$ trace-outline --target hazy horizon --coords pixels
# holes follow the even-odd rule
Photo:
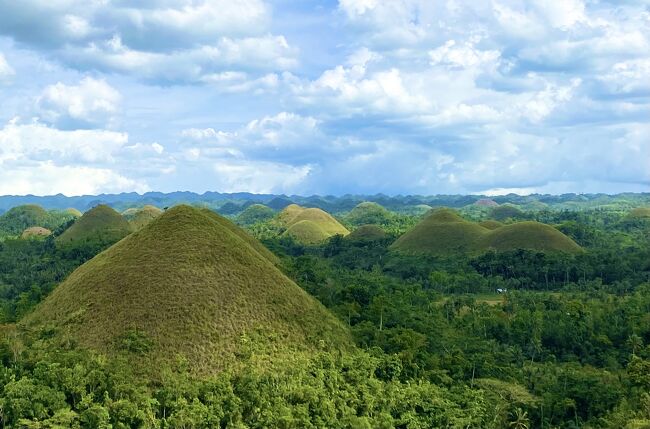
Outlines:
[[[648,192],[650,186],[650,10],[646,0],[620,2],[569,0],[536,1],[490,0],[471,2],[413,0],[317,0],[299,3],[282,0],[201,1],[197,0],[151,0],[134,7],[127,2],[38,1],[0,2],[0,195],[87,194],[186,190],[291,194],[532,194]]]

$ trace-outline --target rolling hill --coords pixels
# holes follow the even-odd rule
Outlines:
[[[286,207],[279,214],[277,219],[281,226],[286,227],[285,235],[291,236],[298,241],[307,244],[314,244],[337,234],[345,236],[350,232],[334,218],[329,214],[318,208],[304,208],[293,204]]]
[[[40,227],[30,227],[25,229],[21,235],[21,238],[24,239],[43,238],[49,236],[53,232],[46,228]]]
[[[486,221],[479,222],[479,225],[487,229],[492,230],[502,227],[504,224],[498,221],[492,220],[484,220]]]
[[[46,227],[51,226],[51,218],[48,212],[38,205],[24,205],[11,208],[0,217],[0,233],[7,235],[20,235],[26,229],[32,227]]]
[[[364,243],[382,240],[386,239],[388,236],[384,230],[377,225],[370,224],[368,225],[363,225],[359,227],[350,233],[350,234],[344,238],[352,242]]]
[[[392,215],[391,213],[379,204],[372,202],[362,202],[355,207],[345,216],[345,220],[350,224],[356,226],[371,224],[381,224],[385,223],[391,219]]]
[[[553,252],[577,253],[583,251],[573,240],[551,226],[536,222],[522,222],[506,225],[491,222],[483,225],[471,222],[464,219],[454,211],[449,209],[440,209],[435,211],[409,231],[400,237],[391,247],[395,250],[412,253],[424,253],[436,255],[443,255],[465,253],[482,253],[489,250],[505,251],[519,249],[526,249]]]
[[[62,341],[72,340],[81,346],[114,356],[123,355],[135,366],[156,371],[180,357],[185,359],[192,373],[208,374],[238,363],[241,356],[252,353],[262,358],[313,350],[324,346],[333,349],[351,348],[352,341],[346,328],[318,302],[280,272],[260,250],[263,246],[229,221],[206,209],[178,206],[169,210],[139,231],[132,234],[80,267],[22,322],[27,329],[36,329],[46,326]]]
[[[99,205],[88,211],[65,231],[55,239],[57,244],[66,246],[78,244],[91,241],[101,243],[111,244],[120,240],[130,233],[132,229],[127,220],[121,216],[118,212],[106,205]]]
[[[490,213],[490,217],[495,220],[500,221],[504,221],[510,219],[522,219],[524,215],[524,212],[516,206],[509,204],[504,204],[493,208]]]
[[[273,218],[276,214],[274,210],[264,205],[260,204],[253,204],[248,207],[242,212],[237,216],[237,222],[242,225],[252,225],[258,222],[262,222],[267,221]]]
[[[644,207],[640,207],[642,208],[636,208],[632,210],[627,214],[626,219],[650,219],[650,208]]]
[[[132,229],[137,231],[141,229],[149,223],[154,219],[162,214],[164,212],[162,210],[154,206],[150,205],[146,205],[141,208],[132,208],[128,209],[121,214],[130,224]]]

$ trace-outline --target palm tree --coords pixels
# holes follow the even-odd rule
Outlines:
[[[520,408],[516,408],[512,414],[513,419],[509,424],[510,427],[514,429],[529,429],[530,422],[526,411],[524,411]]]

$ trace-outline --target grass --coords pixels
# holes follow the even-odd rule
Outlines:
[[[492,220],[484,220],[486,221],[479,222],[479,225],[487,229],[492,230],[502,227],[504,224],[498,221]]]
[[[83,242],[90,241],[114,242],[118,241],[130,233],[132,229],[127,220],[123,218],[120,214],[108,206],[104,205],[98,205],[87,212],[80,218],[62,234],[56,240],[57,245],[72,245]]]
[[[50,219],[48,212],[38,205],[23,205],[21,206],[13,207],[1,216],[0,217],[0,232],[9,235],[20,235],[26,228],[38,226],[44,227],[49,225]]]
[[[244,356],[251,353],[269,358],[312,350],[325,346],[335,349],[351,348],[352,341],[346,328],[318,302],[285,276],[258,250],[262,245],[253,246],[251,237],[227,220],[208,210],[177,205],[140,230],[130,235],[79,268],[27,317],[20,323],[27,328],[53,327],[59,340],[70,339],[80,345],[109,355],[125,355],[135,366],[156,370],[182,356],[194,374],[209,374],[235,364]]]
[[[372,202],[362,202],[355,207],[345,216],[345,220],[351,225],[358,226],[368,224],[380,224],[388,222],[392,217],[391,213],[379,204]]]
[[[83,214],[82,212],[77,209],[73,208],[70,208],[63,210],[63,214],[64,213],[75,218],[78,218],[82,216]]]
[[[244,225],[252,225],[259,222],[264,222],[269,220],[273,218],[276,214],[274,210],[262,204],[253,204],[245,209],[244,211],[237,216],[237,223]]]
[[[580,253],[582,249],[570,238],[551,226],[536,222],[521,222],[490,229],[494,224],[486,226],[465,220],[455,211],[448,209],[438,209],[397,240],[391,247],[396,250],[412,253],[425,253],[437,255],[442,255],[464,253],[482,253],[491,249],[502,251],[525,249],[553,252]]]
[[[498,221],[504,221],[510,219],[519,219],[523,217],[524,213],[522,210],[515,206],[510,204],[505,204],[495,207],[491,210],[490,215],[491,218]]]
[[[292,236],[297,240],[306,244],[313,244],[326,239],[337,234],[345,236],[349,234],[348,230],[329,214],[322,210],[317,208],[305,208],[292,203],[279,213],[277,220],[286,230],[284,234]]]
[[[345,239],[355,242],[368,242],[382,240],[387,238],[387,234],[382,228],[377,225],[362,225],[350,233]]]
[[[157,207],[150,205],[146,205],[141,208],[130,208],[123,212],[122,215],[129,223],[132,229],[136,231],[141,229],[157,217],[161,215],[163,211]]]
[[[40,227],[32,227],[25,229],[21,235],[21,238],[26,239],[44,238],[52,234],[52,231],[46,228]]]
[[[643,207],[641,208],[636,208],[630,211],[626,217],[626,218],[631,219],[637,219],[650,218],[650,208]]]

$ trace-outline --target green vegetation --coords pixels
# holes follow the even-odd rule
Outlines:
[[[274,210],[264,205],[260,204],[253,204],[247,208],[237,216],[237,223],[241,225],[252,225],[259,222],[264,222],[269,220],[273,218],[276,214]]]
[[[486,221],[491,209],[475,204],[477,196],[379,197],[290,197],[297,202],[325,207],[343,217],[362,200],[374,199],[392,212],[387,224],[360,226],[347,236],[335,235],[309,246],[287,235],[284,221],[292,221],[306,209],[292,207],[278,217],[247,226],[263,245],[230,221],[205,208],[175,207],[102,253],[106,243],[90,240],[86,248],[71,250],[54,244],[67,225],[56,228],[52,236],[32,241],[6,235],[0,245],[0,426],[11,428],[433,428],[580,428],[601,429],[644,428],[650,425],[650,234],[646,219],[629,219],[630,210],[650,204],[648,195],[493,197],[496,202],[524,207],[526,223]],[[398,237],[418,240],[412,231],[430,225],[420,231],[438,251],[401,251],[390,246]],[[424,219],[407,212],[418,204],[441,205],[442,200],[461,210],[440,209]],[[471,251],[456,251],[455,239],[478,227],[478,240],[465,246]],[[240,194],[232,198],[240,208],[253,204]],[[195,203],[216,208],[222,201],[204,200]],[[157,195],[145,204],[166,205]]]
[[[474,251],[477,241],[489,231],[485,227],[465,220],[455,211],[443,208],[435,211],[402,236],[391,247],[395,249],[406,252],[423,252],[433,254],[445,254]]]
[[[556,229],[538,222],[528,221],[503,226],[499,223],[487,222],[477,224],[464,219],[455,211],[448,209],[438,209],[401,237],[393,244],[392,248],[400,251],[414,253],[426,253],[436,255],[447,255],[455,253],[465,253],[472,254],[481,253],[491,250],[506,251],[520,249],[527,249],[551,252],[559,252],[576,253],[582,251],[579,245]]]
[[[644,218],[642,219],[650,218],[650,208],[643,207],[645,208],[636,208],[630,211],[630,212],[627,217],[627,218],[632,219],[639,219]]]
[[[515,206],[510,204],[505,204],[493,208],[490,213],[490,217],[493,219],[501,222],[509,220],[513,220],[522,219],[525,214],[522,210]]]
[[[544,251],[553,251],[571,253],[578,253],[582,251],[579,245],[558,230],[550,226],[538,222],[526,221],[503,226],[492,231],[481,238],[477,244],[477,249],[494,249],[498,251],[505,251],[519,249],[526,249]]]
[[[362,225],[349,234],[345,239],[354,242],[369,242],[387,239],[389,237],[386,233],[382,228],[377,225]]]
[[[0,217],[0,239],[8,237],[18,237],[29,228],[38,227],[51,230],[55,230],[70,220],[74,219],[74,215],[66,211],[45,211],[42,207],[35,205],[25,205],[12,208]]]
[[[332,349],[348,349],[350,342],[346,329],[319,304],[287,278],[245,240],[224,225],[228,221],[211,212],[179,205],[168,211],[140,231],[132,234],[79,268],[24,320],[24,326],[51,330],[58,341],[74,341],[81,346],[112,355],[118,354],[128,344],[143,342],[148,345],[134,355],[127,346],[126,358],[139,363],[145,372],[157,371],[161,365],[171,365],[181,355],[192,373],[208,374],[234,363],[239,355],[247,352],[243,340],[254,341],[270,356],[318,349],[319,340]]]
[[[502,227],[504,224],[500,222],[493,220],[484,220],[486,221],[479,222],[479,225],[487,229],[492,230]]]
[[[132,230],[137,231],[141,229],[149,223],[154,219],[162,214],[164,212],[162,210],[154,206],[150,205],[146,205],[141,208],[132,208],[128,209],[122,213],[122,216],[128,221],[130,225]]]
[[[280,225],[286,229],[283,235],[291,237],[300,242],[307,244],[313,244],[335,235],[340,235],[344,236],[350,233],[348,230],[329,214],[320,209],[314,208],[304,208],[293,204],[286,207],[279,214],[277,218]]]
[[[21,238],[26,239],[43,238],[49,236],[53,232],[48,229],[40,227],[30,227],[25,229],[21,235]]]
[[[376,224],[380,225],[389,223],[392,217],[391,213],[379,204],[372,202],[363,202],[354,207],[344,218],[347,223],[354,226],[359,226],[367,224]]]
[[[128,222],[121,215],[111,208],[105,205],[99,205],[90,210],[77,220],[66,230],[56,238],[56,243],[60,246],[71,247],[82,246],[88,243],[92,243],[101,242],[107,245],[113,244],[128,235],[132,230]]]

